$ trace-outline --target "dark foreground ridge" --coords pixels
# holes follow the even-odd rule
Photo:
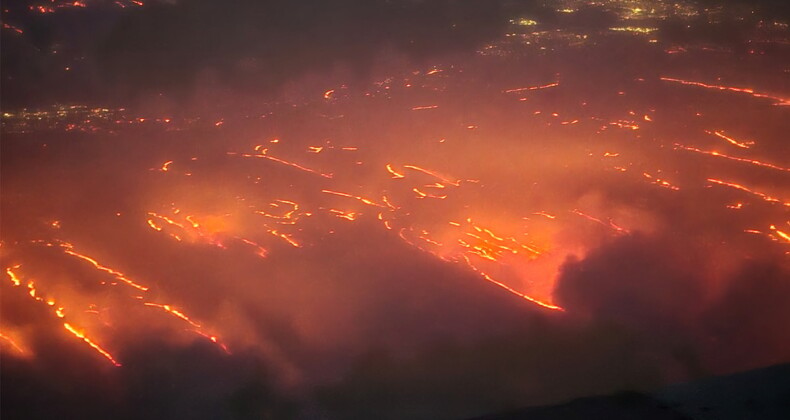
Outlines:
[[[614,395],[583,398],[552,406],[533,407],[513,412],[480,417],[473,420],[513,420],[528,419],[532,420],[555,419],[638,419],[642,420],[685,419],[724,420],[735,419],[790,419],[790,363],[721,377],[714,377],[689,383],[673,385],[651,394],[632,392],[619,393]]]

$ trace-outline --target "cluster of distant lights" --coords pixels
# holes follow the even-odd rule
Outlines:
[[[663,19],[673,15],[687,18],[690,17],[698,16],[698,12],[692,2],[686,1],[650,0],[618,0],[596,1],[574,0],[560,0],[555,2],[557,5],[556,12],[570,14],[578,12],[580,9],[588,7],[603,7],[616,13],[620,19]]]
[[[34,12],[43,14],[54,13],[61,9],[87,8],[91,4],[95,4],[98,2],[92,1],[93,2],[76,0],[68,1],[61,1],[51,0],[51,1],[29,6],[29,10]],[[144,2],[137,0],[115,0],[103,2],[117,7],[124,8],[131,6],[144,6]]]
[[[87,1],[73,0],[69,1],[55,0],[51,0],[37,4],[29,5],[28,9],[31,13],[43,15],[54,14],[63,10],[69,10],[84,9],[101,4],[116,8],[125,9],[128,7],[143,7],[145,3],[138,0],[129,0]],[[4,14],[3,19],[2,28],[8,30],[17,35],[24,34],[25,30],[17,25],[8,22],[9,16],[8,17],[9,9],[2,9]],[[68,67],[64,70],[70,70]]]
[[[147,117],[127,115],[127,109],[123,108],[112,109],[103,107],[89,107],[85,105],[73,104],[69,105],[57,105],[47,108],[34,110],[24,109],[14,112],[8,111],[2,112],[2,130],[6,133],[26,133],[38,131],[76,131],[87,132],[110,131],[114,128],[121,126],[148,124],[154,123],[164,125],[173,129],[177,129],[176,121],[180,124],[198,122],[200,118],[177,121],[169,117]]]
[[[515,52],[511,47],[513,40],[520,44],[514,47],[520,52],[523,45],[534,47],[541,52],[558,48],[563,48],[584,46],[609,33],[637,36],[653,44],[659,43],[660,30],[657,24],[670,18],[684,20],[699,17],[702,12],[708,23],[720,22],[725,11],[724,7],[718,6],[699,9],[690,1],[677,2],[661,0],[618,0],[606,1],[560,0],[553,2],[555,6],[554,12],[563,15],[571,15],[590,8],[600,8],[613,13],[619,18],[620,25],[612,26],[601,32],[595,33],[577,33],[563,28],[546,25],[530,16],[520,16],[509,20],[510,30],[505,35],[505,39],[488,44],[477,50],[478,54],[488,56],[509,56]],[[756,29],[769,29],[773,31],[787,31],[788,23],[775,20],[767,22],[760,21]],[[686,52],[685,47],[669,47],[668,53]],[[790,41],[787,37],[777,40],[782,43]]]
[[[577,12],[583,7],[603,7],[616,13],[621,21],[648,20],[662,20],[672,16],[680,16],[685,18],[696,16],[697,12],[687,4],[671,3],[659,1],[650,2],[623,0],[604,3],[600,2],[587,2],[574,0],[572,1],[559,1],[555,12],[563,14],[573,14]],[[550,30],[534,30],[542,25],[536,20],[526,16],[509,20],[510,25],[515,29],[511,32],[506,34],[506,38],[519,38],[524,45],[536,45],[541,50],[551,49],[551,45],[559,44],[564,47],[585,45],[591,38],[590,34],[571,33],[562,29]],[[642,26],[630,25],[615,26],[607,29],[612,32],[628,33],[642,36],[655,34],[659,29],[654,26]],[[508,55],[499,44],[489,44],[477,52],[482,55]],[[659,41],[656,39],[649,39],[652,44]]]
[[[648,43],[658,43],[657,34],[660,29],[654,25],[658,22],[670,18],[691,19],[704,13],[710,23],[718,22],[724,12],[723,6],[706,7],[700,10],[693,1],[647,0],[609,0],[605,1],[583,0],[555,0],[549,2],[558,14],[573,14],[591,8],[601,8],[616,15],[623,24],[607,28],[609,32],[631,34],[642,37],[649,36]],[[584,45],[591,41],[591,34],[569,32],[561,29],[549,30],[534,30],[544,25],[528,16],[521,16],[508,21],[515,30],[506,34],[506,38],[518,38],[523,45],[537,46],[539,50],[553,50],[554,46],[571,47]],[[143,7],[145,2],[135,0],[99,1],[53,1],[29,6],[31,11],[41,13],[53,13],[62,9],[91,7],[101,5],[110,5],[126,9],[128,6]],[[510,51],[499,42],[484,46],[477,52],[482,55],[509,55]],[[3,28],[19,34],[24,33],[24,29],[4,21]],[[773,28],[787,30],[787,22],[773,22]],[[524,33],[524,29],[532,31]]]

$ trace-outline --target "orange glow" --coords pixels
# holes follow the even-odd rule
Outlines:
[[[386,167],[387,171],[392,175],[392,178],[396,178],[396,179],[405,177],[404,175],[396,171],[392,168],[391,164],[387,164]]]
[[[496,280],[472,264],[466,256],[463,257],[469,267],[483,277],[487,281],[513,294],[542,307],[553,310],[564,311],[562,307],[538,300],[520,292]]]
[[[162,229],[160,226],[156,225],[154,221],[150,219],[148,219],[147,222],[148,225],[153,229],[157,231],[161,231]]]
[[[306,172],[312,173],[318,175],[322,177],[331,179],[333,176],[332,174],[328,174],[322,173],[316,170],[305,167],[296,163],[291,162],[265,154],[252,155],[250,154],[237,154],[240,156],[246,158],[261,158],[266,159],[286,165],[300,170]],[[236,153],[231,152],[227,152],[228,155],[237,155]]]
[[[456,237],[451,244],[433,238],[425,228],[416,233],[413,228],[402,228],[398,229],[398,235],[405,243],[444,261],[453,262],[461,262],[479,274],[487,281],[521,298],[548,309],[562,309],[557,306],[518,291],[502,282],[495,279],[472,262],[472,258],[480,258],[482,262],[493,263],[506,266],[515,262],[514,258],[518,258],[523,262],[531,261],[543,255],[543,250],[533,244],[522,243],[513,236],[509,236],[480,225],[468,218],[464,224],[449,220],[448,225],[459,228],[465,227],[456,233],[462,237]],[[414,239],[419,239],[421,244],[429,248],[418,245]],[[453,250],[454,245],[460,246],[460,250]],[[439,248],[434,250],[430,248]]]
[[[582,212],[577,209],[571,210],[571,212],[606,227],[608,227],[618,232],[619,233],[626,234],[630,232],[626,229],[621,227],[615,224],[609,219],[606,223],[600,219],[587,214]]]
[[[790,202],[783,201],[779,199],[760,192],[754,191],[742,185],[730,182],[728,182],[716,179],[709,178],[706,180],[712,183],[729,187],[743,191],[757,196],[766,201],[771,202],[779,203],[785,206],[790,206]],[[740,204],[739,206],[736,208],[740,208]]]
[[[51,298],[45,299],[38,295],[38,293],[34,283],[32,280],[28,280],[26,286],[28,289],[28,295],[36,301],[45,303],[48,307],[54,307],[56,303],[54,299]],[[7,268],[6,271],[15,287],[20,287],[22,283],[21,279],[18,276],[11,268]],[[63,314],[63,307],[54,308],[54,312],[57,317],[62,318],[66,315]],[[19,266],[15,266],[14,269],[20,268]]]
[[[771,225],[769,228],[780,238],[784,240],[789,243],[790,243],[790,234],[787,233],[782,231],[778,230],[775,225]]]
[[[63,325],[65,329],[75,336],[83,341],[87,344],[97,352],[111,362],[114,366],[118,367],[122,366],[112,355],[90,339],[84,333],[79,331],[73,327],[68,323],[64,323]]]
[[[106,358],[116,366],[122,366],[113,357],[113,356],[91,340],[83,333],[74,328],[68,323],[64,323],[63,325],[65,329],[83,341],[100,354]],[[32,280],[27,281],[28,293],[30,297],[37,301],[45,303],[49,308],[54,308],[55,304],[54,299],[43,299],[38,293]],[[21,280],[17,274],[11,268],[7,268],[5,272],[10,276],[14,286],[21,286]],[[54,309],[55,315],[59,318],[65,318],[62,306]],[[7,339],[12,342],[14,340]]]
[[[614,122],[610,122],[609,124],[617,127],[627,129],[636,130],[641,129],[639,125],[629,121],[622,120]]]
[[[660,80],[685,85],[695,86],[710,89],[728,91],[741,93],[745,93],[757,98],[763,98],[770,99],[776,102],[775,105],[785,106],[790,105],[790,99],[756,92],[750,88],[733,87],[729,86],[704,84],[705,83],[665,77],[660,77]]]
[[[201,325],[195,322],[183,313],[170,306],[170,305],[145,302],[144,304],[145,306],[156,307],[162,309],[167,312],[185,321],[191,325],[196,328],[201,328]]]
[[[433,171],[422,168],[417,166],[411,165],[403,165],[404,168],[410,169],[421,172],[436,178],[444,182],[455,186],[459,186],[460,182],[456,180],[452,180]]]
[[[256,252],[256,256],[257,255],[263,258],[267,257],[268,253],[268,251],[264,248],[258,244],[250,240],[243,238],[238,238],[238,239],[247,244],[255,248]]]
[[[14,286],[20,286],[21,284],[21,279],[13,272],[11,268],[6,268],[6,272],[9,276]],[[20,266],[16,266],[17,268]]]
[[[21,29],[15,26],[5,23],[3,23],[2,26],[3,28],[12,30],[19,34],[21,34],[25,32]]]
[[[140,285],[128,278],[122,273],[102,265],[92,258],[88,256],[73,251],[73,246],[70,244],[63,244],[65,254],[71,255],[88,262],[98,270],[105,272],[113,276],[117,279],[129,285],[130,286],[142,291],[147,291],[148,287]]]
[[[706,130],[705,132],[720,138],[737,147],[742,148],[748,149],[755,142],[740,142],[718,131],[713,131],[713,132]]]
[[[330,194],[345,197],[352,198],[357,200],[365,204],[378,207],[386,207],[373,201],[362,197],[356,196],[346,193],[328,190],[321,190],[322,193]]]
[[[676,186],[673,185],[667,181],[657,178],[656,178],[649,174],[645,172],[643,172],[643,176],[648,179],[653,183],[664,188],[665,188],[677,191],[681,189],[680,188]]]
[[[153,212],[149,212],[148,214],[153,217],[157,218],[171,225],[176,226],[180,228],[185,229],[185,225],[182,224],[166,216]],[[149,223],[150,227],[151,223]],[[160,230],[162,229],[158,229],[156,230]]]
[[[510,89],[502,91],[505,93],[515,93],[527,91],[532,91],[537,90],[546,89],[559,86],[559,82],[554,82],[548,84],[536,86],[523,87]]]
[[[185,217],[185,221],[186,220],[191,223],[192,227],[196,229],[200,227],[200,224],[196,221],[194,220],[194,216],[190,215],[189,215]]]
[[[549,219],[556,219],[556,216],[548,213],[546,212],[540,211],[542,212],[536,212],[532,214],[537,215],[545,217]]]
[[[268,232],[284,240],[294,247],[298,248],[302,247],[300,246],[302,245],[297,242],[289,235],[277,232],[276,230],[272,230]]]
[[[340,210],[334,209],[329,209],[329,212],[341,218],[352,221],[356,220],[360,213],[350,212],[345,212]]]
[[[0,331],[0,338],[12,348],[19,353],[23,355],[26,355],[27,353],[17,342],[10,337],[4,333]]]
[[[276,200],[276,202],[270,204],[271,207],[279,208],[280,204],[286,204],[293,207],[282,215],[276,215],[260,210],[255,210],[254,213],[264,216],[269,218],[276,219],[288,220],[288,222],[280,222],[286,224],[290,224],[294,223],[294,217],[295,212],[299,210],[299,205],[294,202],[286,200]]]
[[[230,355],[231,353],[229,350],[226,345],[219,341],[219,339],[217,336],[211,335],[199,330],[193,330],[189,330],[201,336],[218,345],[226,354]]]
[[[755,160],[731,156],[714,151],[707,151],[692,147],[685,146],[681,144],[675,143],[676,149],[680,149],[684,150],[708,155],[727,159],[740,162],[748,163],[759,166],[782,171],[790,172],[790,168],[781,167],[776,165]]]
[[[506,334],[523,313],[536,319],[568,309],[562,320],[549,326],[572,334],[592,316],[612,314],[586,310],[622,297],[618,287],[637,287],[621,281],[661,263],[694,281],[694,292],[666,304],[664,295],[650,301],[659,315],[695,300],[705,308],[671,319],[695,325],[698,314],[719,313],[715,300],[726,296],[742,271],[790,256],[790,225],[784,223],[790,200],[782,180],[790,168],[783,160],[781,114],[790,103],[787,92],[755,92],[780,86],[778,74],[762,79],[716,67],[728,58],[743,58],[738,50],[705,54],[696,42],[685,55],[665,56],[666,41],[657,36],[658,50],[639,38],[606,56],[662,57],[647,70],[637,60],[618,63],[635,67],[609,73],[605,52],[621,40],[604,30],[562,29],[552,19],[534,29],[499,27],[515,33],[483,50],[421,58],[416,69],[410,53],[385,50],[371,57],[370,73],[359,77],[342,62],[257,83],[254,77],[267,63],[246,58],[228,67],[196,73],[194,94],[171,98],[164,83],[126,106],[57,104],[49,108],[3,110],[3,128],[19,155],[7,174],[8,231],[0,245],[6,265],[9,310],[36,315],[0,332],[4,355],[19,350],[51,355],[38,349],[47,333],[83,353],[83,358],[111,372],[85,345],[115,365],[132,366],[131,352],[151,349],[199,345],[222,357],[208,342],[271,366],[273,383],[279,384],[282,372],[294,369],[294,385],[313,384],[310,368],[324,364],[341,373],[347,364],[328,363],[347,346],[356,352],[379,338],[376,321],[421,339],[427,331],[474,339],[493,322]],[[52,56],[59,81],[86,82],[94,62],[66,60],[66,50]],[[415,326],[392,299],[429,316],[444,299],[442,325]],[[683,64],[685,72],[722,85],[659,76]],[[646,293],[673,285],[656,276],[637,291]],[[667,7],[639,16],[653,22],[666,10],[674,16],[686,8]],[[453,311],[474,306],[481,309],[481,318],[458,318]],[[780,32],[767,21],[759,23],[758,38]],[[307,61],[299,58],[279,63],[286,67],[332,56],[332,51]],[[233,95],[235,88],[251,83],[266,86]],[[734,80],[760,83],[753,88],[724,85]],[[138,94],[124,83],[117,95]],[[623,268],[622,258],[646,262]],[[587,72],[563,66],[588,63]],[[141,12],[124,0],[128,14]],[[241,76],[238,81],[224,79],[228,72]],[[586,5],[600,11],[607,1]],[[775,41],[755,40],[762,48]],[[716,347],[704,339],[693,344]],[[340,53],[367,52],[341,48]]]

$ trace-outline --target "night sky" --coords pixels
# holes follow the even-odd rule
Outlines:
[[[0,408],[3,418],[463,419],[617,392],[651,392],[673,384],[790,362],[790,122],[790,9],[785,1],[376,0],[238,1],[185,0],[41,1],[2,2],[0,184]]]

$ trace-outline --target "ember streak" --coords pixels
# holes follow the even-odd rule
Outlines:
[[[654,0],[551,0],[539,7],[496,1],[498,34],[476,33],[455,17],[476,1],[445,2],[452,40],[428,40],[442,21],[425,20],[398,42],[376,39],[375,56],[354,48],[289,51],[314,34],[310,27],[273,47],[269,38],[249,41],[266,43],[239,59],[233,31],[204,44],[218,57],[194,62],[179,83],[139,62],[139,74],[113,77],[109,69],[130,59],[115,51],[87,48],[58,26],[45,43],[39,24],[59,21],[76,33],[75,21],[111,15],[120,28],[106,41],[140,47],[134,60],[188,57],[203,50],[148,50],[153,34],[129,41],[151,22],[219,10],[237,18],[241,9],[310,14],[295,5],[210,6],[204,1],[28,1],[3,10],[3,42],[13,43],[13,61],[29,56],[56,74],[32,81],[4,59],[3,92],[29,92],[32,103],[2,109],[2,174],[0,350],[4,370],[33,390],[86,381],[83,391],[47,391],[66,398],[83,392],[106,396],[87,417],[114,412],[113,403],[147,416],[134,391],[169,369],[206,387],[210,408],[196,418],[225,418],[232,406],[256,417],[343,418],[409,417],[456,418],[624,389],[644,389],[709,374],[731,372],[790,361],[790,333],[772,325],[790,314],[790,190],[788,22],[756,8]],[[362,10],[376,17],[422,9],[422,2],[371,2],[371,10],[347,0],[341,10]],[[68,100],[71,84],[105,92],[138,91],[113,99]],[[168,413],[172,419],[196,412],[180,393],[181,379],[156,397],[189,411]],[[407,388],[421,382],[437,389],[423,408],[408,406]],[[19,391],[2,401],[23,414],[40,401]],[[353,399],[391,387],[391,402]],[[174,41],[188,44],[190,22],[173,29]],[[468,398],[456,383],[489,381]],[[304,16],[320,30],[340,16]],[[278,89],[257,89],[254,81],[270,77]],[[327,61],[305,71],[287,66]],[[233,367],[219,373],[192,365]],[[261,53],[279,55],[278,63],[264,62]],[[240,22],[238,33],[262,34]],[[166,87],[189,83],[190,93]],[[737,29],[737,34],[719,39],[714,34]]]

